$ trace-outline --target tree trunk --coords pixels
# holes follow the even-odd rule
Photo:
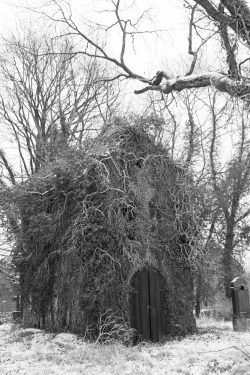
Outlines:
[[[195,301],[195,317],[198,318],[199,318],[201,309],[201,298],[202,280],[202,276],[201,271],[198,271],[197,280],[196,288]]]
[[[230,284],[234,276],[233,271],[233,242],[234,238],[233,227],[232,225],[229,225],[227,229],[225,245],[224,244],[223,255],[223,273],[224,283],[225,295],[227,299],[231,298],[231,293]]]

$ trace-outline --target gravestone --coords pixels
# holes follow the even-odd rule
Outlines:
[[[249,293],[246,280],[242,277],[236,277],[231,283],[231,290],[233,309],[233,327],[234,331],[245,331],[250,328],[250,312],[249,297]]]

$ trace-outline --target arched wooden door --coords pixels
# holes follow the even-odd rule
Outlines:
[[[163,310],[163,302],[162,304],[163,293],[161,276],[158,271],[150,268],[146,268],[141,271],[136,272],[131,281],[131,288],[132,286],[131,295],[131,326],[137,330],[136,339],[149,340],[156,342],[160,340],[165,332],[166,322],[166,317]]]

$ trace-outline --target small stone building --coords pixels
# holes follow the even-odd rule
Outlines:
[[[14,260],[20,273],[24,323],[58,331],[67,330],[84,334],[90,338],[108,339],[117,337],[123,340],[138,339],[158,341],[166,336],[186,334],[195,331],[195,320],[193,316],[193,289],[192,266],[197,230],[194,207],[194,189],[190,179],[183,170],[172,161],[164,147],[155,143],[149,134],[140,128],[114,126],[107,129],[99,136],[79,150],[69,150],[44,168],[41,172],[22,187],[22,195],[18,189],[16,201],[22,221],[21,241],[17,247]]]

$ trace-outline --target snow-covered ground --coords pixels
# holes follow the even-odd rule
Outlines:
[[[207,323],[199,324],[199,333],[180,340],[171,341],[163,344],[152,344],[146,343],[133,347],[127,347],[117,343],[107,345],[92,343],[88,343],[74,335],[67,333],[62,333],[57,335],[34,329],[22,329],[10,324],[4,324],[0,326],[0,375],[8,375],[88,375],[95,374],[102,375],[111,374],[128,375],[132,374],[141,375],[207,375],[211,374],[238,375],[250,375],[250,332],[241,333],[232,331],[232,323]]]

